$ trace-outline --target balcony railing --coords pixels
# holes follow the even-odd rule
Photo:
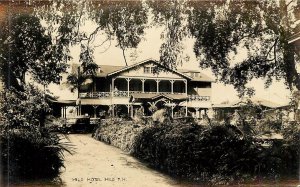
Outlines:
[[[111,96],[111,93],[109,92],[90,92],[86,93],[81,93],[79,94],[80,98],[107,98]]]
[[[128,97],[128,91],[114,91],[113,94],[114,97]]]
[[[210,100],[210,96],[203,96],[193,95],[189,95],[188,97],[189,101],[209,101]]]
[[[129,91],[129,94],[128,91],[114,91],[112,95],[111,92],[93,92],[81,93],[79,94],[80,98],[107,98],[111,97],[111,96],[120,98],[127,97],[134,93],[142,93],[142,91]],[[204,96],[192,95],[188,95],[189,102],[190,101],[208,101],[210,100],[210,96]],[[173,93],[169,92],[159,92],[159,94],[171,94]],[[157,94],[157,92],[145,92],[143,93],[153,94]],[[186,93],[180,93],[174,92],[173,94],[184,95]]]

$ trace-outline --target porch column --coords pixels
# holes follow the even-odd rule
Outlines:
[[[127,94],[129,98],[130,93],[129,95],[130,87],[130,82],[131,78],[126,78],[127,82],[128,94]]]
[[[195,107],[196,114],[196,118],[200,118],[200,114],[199,109],[201,108]]]
[[[130,105],[129,104],[125,105],[127,106],[127,111],[129,117],[130,111]]]
[[[131,116],[133,119],[133,105],[131,105]]]
[[[176,105],[172,104],[171,109],[171,117],[174,118],[174,110],[175,106]]]
[[[185,117],[189,116],[188,115],[188,109],[187,104],[186,102],[186,106]]]
[[[61,116],[63,119],[64,115],[64,107],[62,105],[61,110]]]
[[[157,87],[157,93],[159,93],[159,84],[160,80],[156,79]]]
[[[185,93],[187,96],[187,80],[184,80],[185,86]]]
[[[96,118],[97,117],[96,112],[96,110],[98,106],[97,105],[93,105],[94,111],[94,118]]]
[[[67,108],[65,105],[64,110],[64,118],[66,118]]]
[[[111,107],[112,113],[112,117],[116,116],[115,115],[114,108],[114,104],[112,104]]]
[[[116,78],[112,78],[112,91],[114,91],[114,82]]]
[[[173,85],[175,81],[174,80],[170,80],[171,86],[171,94],[173,94]]]
[[[144,93],[144,87],[145,79],[141,79],[142,83],[142,93]]]
[[[96,90],[96,82],[94,77],[93,80],[93,92],[96,92],[97,88]]]

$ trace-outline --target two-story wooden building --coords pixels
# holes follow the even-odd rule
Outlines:
[[[109,114],[115,116],[125,115],[134,116],[138,111],[146,115],[151,115],[153,111],[165,107],[169,109],[172,116],[182,116],[192,115],[199,118],[204,111],[211,107],[211,84],[215,81],[199,71],[181,70],[173,70],[163,66],[154,60],[150,59],[128,66],[100,65],[97,74],[88,80],[79,88],[79,97],[77,101],[79,115],[89,115],[93,117],[102,117]]]

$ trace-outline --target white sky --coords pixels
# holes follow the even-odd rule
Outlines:
[[[152,28],[146,30],[143,41],[141,42],[136,50],[136,58],[130,57],[130,54],[135,50],[130,50],[126,51],[126,55],[127,59],[129,65],[146,59],[151,58],[159,60],[159,49],[162,42],[160,35],[162,28]],[[281,104],[285,104],[289,102],[289,96],[290,92],[285,87],[282,81],[280,82],[275,82],[267,89],[264,88],[263,80],[253,80],[249,85],[254,87],[256,91],[255,97],[266,99]],[[101,53],[108,45],[96,48],[94,54],[95,58],[95,62],[99,65],[125,65],[124,60],[122,54],[122,50],[116,47],[116,42],[112,41],[110,48],[104,53]],[[233,101],[238,99],[236,92],[231,85],[226,85],[226,86],[221,83],[213,83],[212,90],[212,103],[219,103],[225,101]],[[184,42],[185,51],[183,52],[188,55],[189,55],[190,59],[188,63],[183,64],[183,66],[177,68],[184,69],[198,69],[210,76],[213,77],[210,70],[201,70],[192,49],[193,47],[193,39],[189,39]],[[56,85],[49,85],[49,90],[53,92],[55,95],[60,97],[60,99],[76,99],[77,94],[73,94],[66,88],[62,86]],[[73,58],[71,63],[78,63],[79,56],[80,50],[79,46],[72,48],[71,53]],[[243,57],[243,50],[239,50],[241,54],[234,57],[234,61],[240,61]],[[104,38],[100,36],[95,40],[95,45],[99,44]]]

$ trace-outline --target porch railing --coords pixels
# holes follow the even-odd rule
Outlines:
[[[142,93],[142,91],[129,91],[129,94],[128,93],[128,91],[114,91],[113,94],[111,92],[94,92],[80,93],[79,96],[81,98],[108,98],[112,96],[113,95],[113,97],[128,97],[128,95],[130,96],[133,93]],[[210,96],[204,96],[192,95],[188,95],[189,102],[190,101],[208,101],[210,100]],[[159,94],[172,94],[171,92],[159,92]],[[143,93],[157,94],[157,92],[145,92]],[[175,94],[182,95],[186,93],[180,93],[174,92],[173,94]]]
[[[113,94],[114,97],[128,97],[128,91],[114,91]]]
[[[109,92],[89,92],[85,93],[81,93],[79,94],[80,98],[106,98],[111,97],[111,93]]]
[[[189,95],[188,97],[189,101],[210,101],[210,96],[203,96],[193,95]]]

